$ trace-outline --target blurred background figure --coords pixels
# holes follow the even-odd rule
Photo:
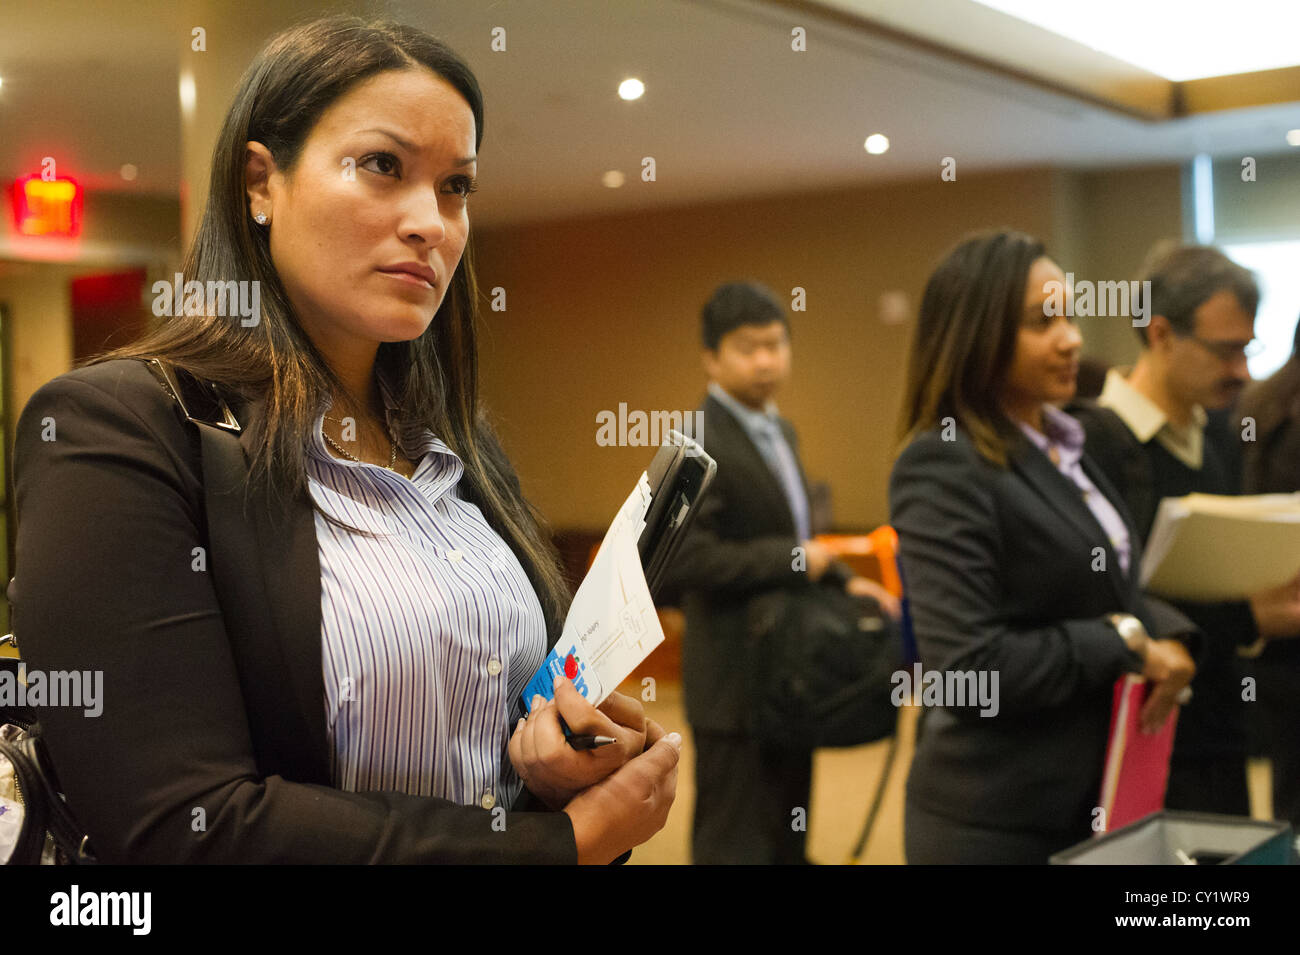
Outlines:
[[[1116,492],[1083,452],[1084,433],[1078,422],[1054,406],[1073,397],[1082,338],[1070,315],[1044,307],[1052,282],[1064,286],[1066,277],[1038,241],[1019,232],[984,233],[961,242],[936,268],[925,290],[908,365],[899,435],[907,442],[890,479],[891,520],[900,537],[900,561],[924,669],[998,674],[999,706],[995,716],[954,705],[924,709],[907,786],[904,844],[908,863],[1046,863],[1052,854],[1090,837],[1105,760],[1113,685],[1126,672],[1142,672],[1156,684],[1141,716],[1145,728],[1162,726],[1195,668],[1180,638],[1193,628],[1183,616],[1141,596],[1136,581],[1139,541]]]
[[[1234,402],[1250,379],[1246,354],[1252,349],[1259,290],[1251,273],[1214,248],[1199,245],[1156,248],[1143,269],[1141,281],[1150,285],[1149,324],[1136,328],[1143,347],[1132,370],[1111,369],[1096,403],[1080,403],[1069,408],[1086,425],[1088,453],[1120,493],[1143,541],[1149,538],[1160,499],[1193,493],[1240,494],[1239,433],[1224,416],[1209,417]],[[1243,667],[1236,651],[1262,638],[1282,637],[1300,630],[1300,604],[1292,589],[1260,594],[1251,602],[1177,603],[1178,608],[1198,625],[1207,639],[1189,702],[1182,707],[1176,734],[1165,804],[1168,809],[1250,815],[1247,775],[1247,714],[1254,701],[1242,700]]]
[[[687,716],[695,735],[696,797],[691,851],[694,863],[805,863],[806,821],[811,795],[812,751],[779,749],[761,744],[750,732],[751,690],[746,671],[749,598],[776,588],[802,588],[823,578],[838,581],[848,592],[872,596],[896,610],[896,602],[880,586],[857,575],[812,538],[809,497],[792,424],[780,417],[773,399],[791,372],[791,341],[786,311],[769,289],[752,282],[732,282],[717,288],[701,312],[703,363],[709,377],[701,443],[718,464],[717,476],[679,553],[673,577],[684,591],[683,681]]]
[[[1254,420],[1256,439],[1243,445],[1243,488],[1246,493],[1292,493],[1300,490],[1300,323],[1298,319],[1291,357],[1284,366],[1267,379],[1247,387],[1238,408],[1240,421]],[[1272,761],[1273,816],[1300,828],[1300,640],[1269,641],[1255,662],[1259,693],[1258,706],[1266,750]]]

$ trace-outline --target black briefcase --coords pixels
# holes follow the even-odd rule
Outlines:
[[[851,596],[835,585],[818,585],[769,591],[750,600],[748,674],[752,691],[751,731],[764,744],[793,749],[857,746],[894,735],[900,711],[892,702],[892,676],[902,665],[902,644],[898,627],[872,598]]]

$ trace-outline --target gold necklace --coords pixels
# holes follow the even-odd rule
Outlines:
[[[358,463],[370,463],[362,461],[341,447],[331,439],[322,426],[321,433],[326,442],[335,450],[347,458]],[[397,450],[397,441],[390,430],[390,461],[384,468],[396,472],[395,466]],[[325,416],[325,420],[329,420],[342,424],[338,419]]]

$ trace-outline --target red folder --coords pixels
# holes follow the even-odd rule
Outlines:
[[[1116,681],[1106,760],[1099,803],[1104,811],[1102,832],[1116,829],[1163,809],[1177,719],[1177,710],[1170,714],[1162,728],[1154,734],[1144,734],[1139,727],[1139,716],[1152,686],[1143,676],[1128,673]]]

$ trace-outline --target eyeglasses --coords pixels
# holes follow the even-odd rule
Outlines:
[[[1209,341],[1193,335],[1181,336],[1194,342],[1206,349],[1222,362],[1229,363],[1244,357],[1248,359],[1258,356],[1266,348],[1265,343],[1257,339],[1253,339],[1243,344],[1238,342]]]

